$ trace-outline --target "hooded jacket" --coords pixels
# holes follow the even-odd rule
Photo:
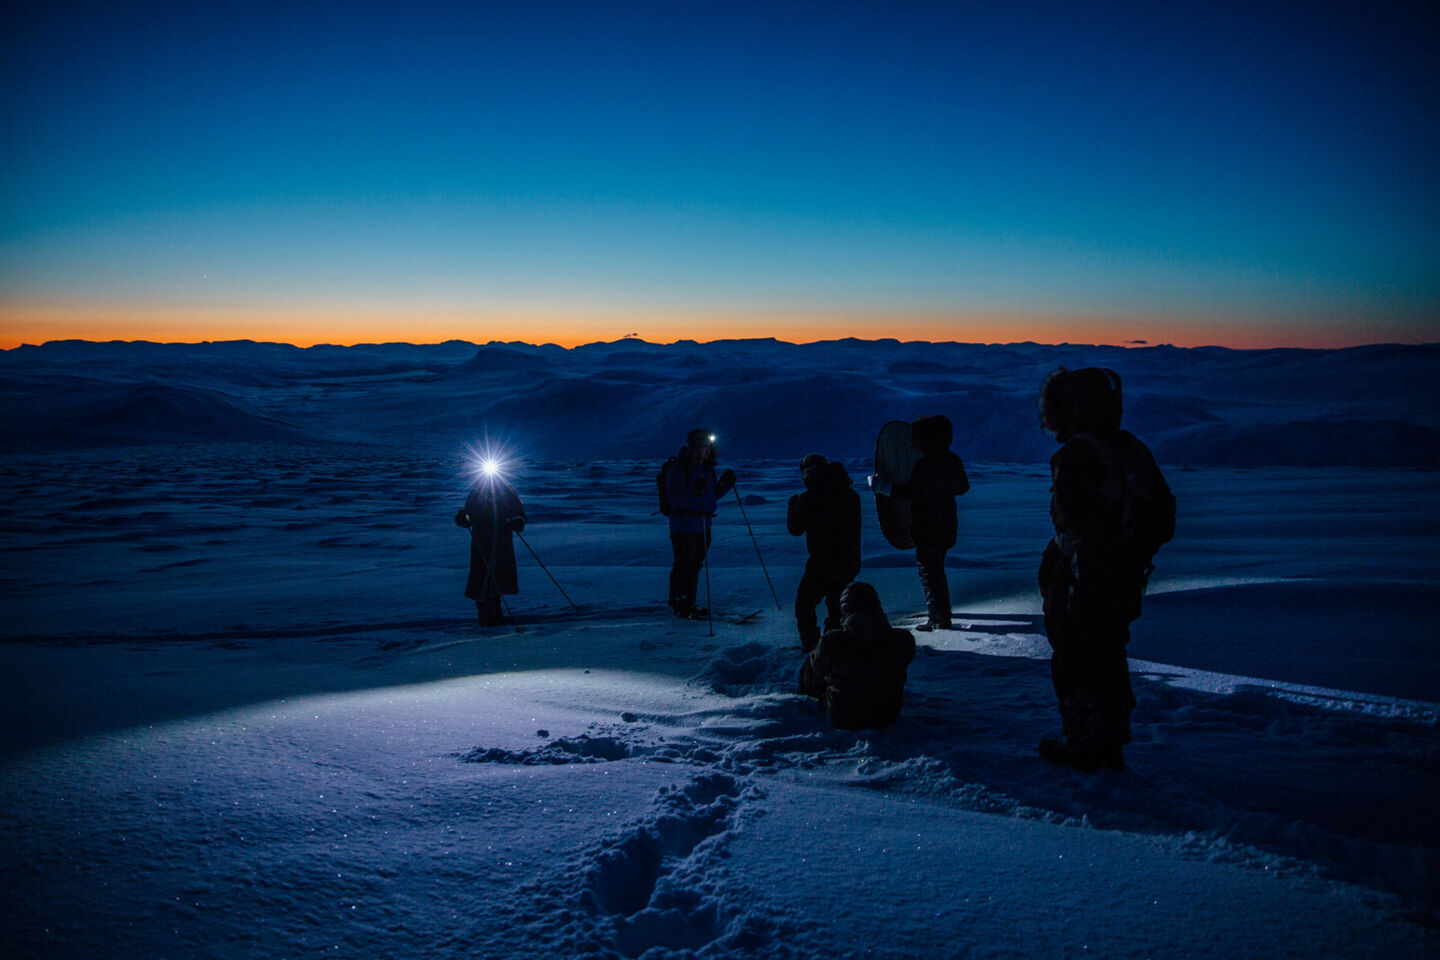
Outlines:
[[[1041,424],[1063,444],[1051,458],[1052,493],[1050,511],[1056,535],[1051,549],[1063,557],[1070,576],[1087,595],[1102,598],[1103,604],[1122,611],[1132,620],[1139,615],[1139,595],[1144,585],[1144,570],[1155,551],[1174,534],[1175,498],[1145,443],[1120,427],[1123,411],[1121,379],[1114,371],[1096,367],[1070,371],[1061,367],[1047,378],[1041,393]],[[1042,589],[1056,589],[1042,579]],[[1148,516],[1134,516],[1144,507]]]
[[[903,705],[907,668],[916,653],[913,635],[908,631],[890,626],[874,588],[861,581],[848,586],[842,596],[843,626],[826,632],[809,656],[809,668],[825,683],[819,697],[832,725],[840,729],[855,730],[890,725],[898,719]]]
[[[965,494],[970,487],[961,458],[949,450],[954,430],[948,417],[938,416],[917,418],[912,429],[912,441],[922,455],[913,468],[909,484],[902,488],[897,486],[896,492],[909,497],[911,510],[911,535],[918,548],[949,549],[956,544],[958,527],[955,497]]]
[[[847,582],[859,572],[861,561],[861,501],[843,464],[829,461],[805,480],[806,489],[790,498],[787,514],[787,529],[792,536],[805,535],[808,555],[807,571],[830,574]]]

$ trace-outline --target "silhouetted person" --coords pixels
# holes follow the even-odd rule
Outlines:
[[[814,608],[823,599],[826,604],[826,630],[839,626],[841,619],[841,593],[860,571],[861,498],[852,488],[850,477],[840,462],[828,462],[820,454],[810,454],[801,462],[801,476],[806,489],[790,498],[787,514],[787,529],[791,535],[805,535],[808,556],[805,569],[796,592],[795,612],[801,647],[808,654],[821,638]]]
[[[669,603],[676,616],[690,619],[704,617],[709,610],[695,606],[699,577],[710,542],[712,520],[719,500],[734,486],[736,478],[733,470],[727,469],[717,478],[715,468],[717,452],[713,434],[708,430],[695,428],[687,436],[687,442],[667,468],[664,480],[669,510],[669,524],[673,555],[673,562],[669,580]]]
[[[909,484],[895,483],[887,477],[872,478],[871,485],[877,492],[909,500],[911,513],[910,532],[916,548],[916,561],[927,607],[927,622],[916,628],[922,631],[951,628],[951,601],[944,563],[946,551],[955,545],[958,525],[955,498],[968,492],[969,484],[961,459],[949,449],[953,434],[951,422],[943,414],[915,419],[912,428],[912,444],[922,454],[913,468]]]
[[[1135,705],[1126,656],[1130,623],[1139,616],[1141,598],[1151,570],[1154,552],[1174,535],[1175,499],[1146,445],[1120,427],[1123,409],[1120,377],[1112,371],[1095,367],[1072,371],[1060,367],[1045,380],[1041,397],[1041,425],[1063,445],[1051,458],[1052,492],[1050,512],[1056,533],[1044,551],[1039,573],[1046,633],[1052,648],[1051,672],[1062,721],[1063,740],[1042,740],[1039,753],[1049,762],[1085,770],[1123,769],[1123,745],[1130,740],[1130,715]]]
[[[502,594],[518,594],[518,577],[512,534],[524,529],[525,521],[523,506],[514,488],[491,469],[487,469],[472,485],[464,505],[455,515],[455,524],[471,530],[470,566],[465,595],[475,601],[479,623],[484,627],[506,623],[502,607]]]
[[[820,700],[833,727],[850,730],[891,725],[898,719],[903,703],[907,669],[915,654],[915,641],[909,631],[890,626],[874,587],[858,580],[843,590],[841,601],[843,620],[840,628],[827,630],[800,668],[799,692]]]

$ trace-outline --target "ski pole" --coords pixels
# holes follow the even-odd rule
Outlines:
[[[506,600],[502,593],[500,599],[506,618],[517,633],[521,632],[521,628],[514,616],[513,610]]]
[[[763,572],[776,604],[777,610],[783,609],[767,570],[755,535],[744,510],[743,503],[736,488],[732,487],[744,521],[753,543]]]
[[[564,590],[554,576],[548,569],[538,555],[519,531],[515,531],[515,534],[526,547],[542,569],[550,578],[557,588],[569,603],[572,608],[578,612],[579,608]]]
[[[714,637],[713,622],[713,603],[711,598],[710,581],[708,570],[708,542],[707,547],[706,554],[702,560],[702,564],[704,568],[706,587],[706,611],[709,630],[709,635]]]
[[[517,633],[522,631],[514,616],[513,611],[506,600],[495,576],[495,553],[498,541],[492,543],[487,564],[486,585],[495,589],[504,614],[503,619],[507,620]]]

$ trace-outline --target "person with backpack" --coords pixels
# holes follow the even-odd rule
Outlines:
[[[827,630],[801,665],[797,691],[820,701],[832,726],[848,731],[892,725],[899,717],[903,705],[908,666],[915,656],[915,641],[910,631],[890,626],[874,586],[858,580],[846,587],[841,596],[842,624]]]
[[[822,635],[816,617],[816,605],[823,599],[826,605],[825,629],[829,630],[841,625],[841,593],[859,573],[861,562],[861,507],[859,495],[852,489],[851,479],[841,463],[828,461],[820,454],[810,454],[801,462],[801,475],[806,490],[790,497],[787,514],[787,529],[792,536],[805,536],[808,555],[804,572],[797,588],[794,610],[802,650],[807,653],[813,650]]]
[[[695,606],[698,582],[711,539],[711,524],[720,498],[730,491],[736,481],[734,471],[727,468],[717,477],[715,466],[718,455],[714,434],[706,429],[696,429],[689,432],[685,446],[663,466],[658,479],[662,512],[668,517],[673,559],[669,580],[669,603],[675,616],[685,619],[699,619],[708,615],[708,609]]]
[[[1155,552],[1174,535],[1175,499],[1147,446],[1120,426],[1123,412],[1120,376],[1103,368],[1058,369],[1048,376],[1041,390],[1040,415],[1043,428],[1063,446],[1051,457],[1052,492],[1050,510],[1055,534],[1044,550],[1038,576],[1047,637],[1052,648],[1051,673],[1062,722],[1062,738],[1042,740],[1038,752],[1048,762],[1087,771],[1124,768],[1123,746],[1130,740],[1130,716],[1135,704],[1126,658],[1130,623],[1137,619]]]
[[[911,514],[910,531],[916,550],[916,561],[927,609],[927,622],[916,627],[923,632],[952,628],[952,611],[949,587],[944,565],[946,552],[957,543],[958,522],[955,498],[968,492],[969,483],[961,458],[949,449],[954,435],[951,421],[943,415],[917,417],[912,426],[912,445],[922,454],[915,463],[908,483],[895,483],[891,478],[875,475],[870,478],[871,487],[878,493],[909,500]]]
[[[518,574],[512,534],[523,530],[525,525],[524,508],[513,486],[500,475],[498,466],[488,461],[471,488],[464,504],[454,518],[456,525],[470,530],[470,566],[465,595],[474,600],[480,625],[488,627],[506,624],[502,606],[503,594],[518,594]]]

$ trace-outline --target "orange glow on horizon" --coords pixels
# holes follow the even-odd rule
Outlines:
[[[1433,343],[1440,339],[1436,325],[1392,320],[1343,322],[1334,318],[1308,322],[1225,317],[1193,320],[1179,318],[1071,315],[992,311],[985,312],[772,310],[700,308],[483,310],[433,307],[410,310],[319,306],[297,309],[255,304],[32,303],[0,302],[0,349],[55,340],[190,342],[248,340],[288,343],[300,347],[389,342],[436,343],[448,340],[552,343],[567,347],[637,335],[648,342],[767,338],[799,343],[846,338],[987,343],[1035,342],[1110,345],[1168,344],[1185,347],[1215,345],[1239,349],[1286,347],[1329,348],[1384,342]]]

